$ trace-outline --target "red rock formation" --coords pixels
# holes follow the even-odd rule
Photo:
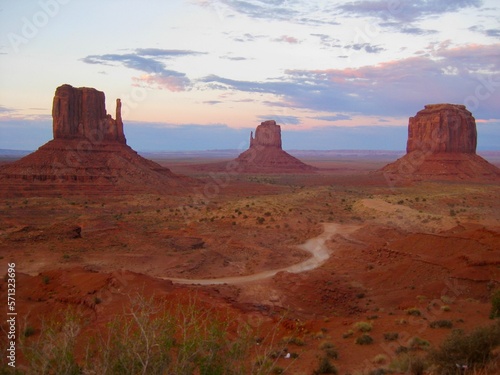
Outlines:
[[[161,191],[167,188],[185,184],[188,179],[174,174],[170,170],[140,156],[126,144],[121,115],[121,101],[117,98],[116,120],[106,113],[104,93],[92,88],[75,88],[69,85],[64,85],[57,88],[53,103],[53,129],[54,139],[42,146],[35,152],[15,162],[0,167],[0,195],[39,195],[129,193],[136,191]]]
[[[260,146],[267,147],[273,147],[277,148],[282,149],[281,132],[281,127],[273,120],[269,120],[261,123],[257,128],[255,134],[255,138],[253,138],[253,132],[251,132],[250,141],[250,147],[256,147]]]
[[[52,113],[53,119],[53,131],[54,139],[62,139],[85,138],[94,142],[107,141],[116,141],[125,144],[126,141],[123,130],[123,123],[121,117],[121,104],[120,99],[117,99],[116,115],[116,120],[106,113],[105,104],[105,97],[104,93],[93,88],[75,88],[66,84],[57,88],[54,96]]]
[[[431,105],[426,105],[424,110],[419,111],[415,117],[410,117],[409,122],[407,149],[407,153],[414,151],[428,151],[432,153],[450,152],[459,153],[476,153],[477,135],[475,120],[471,113],[466,109],[465,105],[444,104],[433,104]]]
[[[495,181],[500,180],[500,170],[476,154],[477,134],[475,120],[471,113],[463,105],[445,104],[426,105],[424,110],[419,111],[415,117],[410,117],[408,131],[407,154],[393,163],[387,165],[379,171],[383,173],[387,181],[391,184],[407,183],[411,181],[426,180],[456,180]]]
[[[249,149],[238,156],[235,161],[242,170],[249,172],[264,172],[269,173],[292,172],[310,172],[315,170],[316,168],[306,164],[282,150],[281,128],[273,119],[262,123],[257,127],[254,139],[252,131],[250,137],[250,145]]]

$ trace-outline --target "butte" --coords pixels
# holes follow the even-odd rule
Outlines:
[[[448,104],[430,104],[409,119],[407,147],[406,155],[394,162],[385,166],[380,170],[388,181],[393,183],[429,180],[458,181],[464,180],[475,181],[500,181],[500,169],[476,154],[477,134],[475,119],[464,105]]]
[[[104,93],[93,88],[76,88],[66,84],[57,88],[54,96],[52,112],[53,120],[53,139],[34,152],[15,162],[0,167],[0,194],[11,196],[84,194],[129,193],[148,191],[162,191],[182,184],[188,179],[176,175],[166,168],[141,156],[126,144],[121,113],[121,100],[116,100],[116,120],[106,113]]]
[[[252,131],[250,135],[250,144],[249,149],[239,155],[235,160],[239,168],[246,172],[283,173],[306,173],[316,171],[315,167],[306,164],[286,152],[282,149],[281,128],[275,121],[271,120],[261,123],[256,129],[254,138]]]

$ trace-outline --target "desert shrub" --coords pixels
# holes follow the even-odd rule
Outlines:
[[[500,289],[494,292],[491,298],[491,303],[492,305],[490,314],[490,318],[493,319],[500,317]]]
[[[360,332],[368,332],[372,330],[372,324],[368,322],[358,322],[354,324],[354,327]]]
[[[351,330],[348,331],[343,333],[342,337],[345,338],[349,338],[353,336],[354,332]]]
[[[399,338],[399,334],[396,332],[386,332],[388,333],[384,333],[383,336],[385,341],[394,341],[398,339]]]
[[[410,354],[404,353],[399,355],[393,360],[389,366],[391,370],[414,375],[422,375],[428,366],[425,360],[421,356],[417,356]]]
[[[419,350],[428,349],[430,346],[430,342],[427,340],[414,336],[410,341],[410,349],[415,350]]]
[[[20,347],[33,373],[42,375],[47,374],[59,374],[76,375],[81,373],[81,369],[74,356],[74,351],[77,337],[80,331],[82,324],[82,317],[74,310],[68,310],[62,317],[51,319],[43,322],[41,331],[39,336],[30,338],[28,334],[20,336]]]
[[[444,341],[439,348],[430,352],[429,357],[430,362],[435,366],[441,375],[455,374],[457,364],[462,365],[466,365],[470,369],[478,369],[484,367],[490,360],[492,356],[492,350],[500,345],[500,322],[490,327],[480,327],[467,334],[460,330],[454,330]]]
[[[406,310],[406,312],[408,315],[417,316],[421,316],[421,311],[417,308],[410,308]]]
[[[327,374],[338,374],[338,370],[337,369],[330,361],[327,357],[321,357],[319,361],[318,368],[312,372],[314,375]]]
[[[25,338],[26,337],[29,337],[34,335],[36,331],[34,330],[36,329],[31,326],[27,326],[24,330],[23,334]]]
[[[356,344],[361,345],[367,345],[372,344],[374,340],[373,339],[370,335],[364,334],[362,336],[358,337],[355,341]]]
[[[319,348],[324,351],[327,357],[333,359],[338,359],[339,355],[338,352],[333,343],[329,342],[325,342],[321,344]]]
[[[378,354],[372,359],[372,363],[381,365],[385,364],[388,360],[388,357],[386,355],[382,354]]]
[[[442,307],[441,305],[441,310],[445,312],[449,312],[451,310],[449,305],[443,305]]]
[[[430,327],[433,328],[447,328],[451,329],[453,327],[453,323],[449,320],[438,320],[430,323]]]
[[[290,336],[286,336],[282,338],[281,342],[285,344],[293,344],[297,346],[305,346],[305,342],[304,340],[300,338],[295,336],[289,337]]]
[[[125,374],[167,374],[186,375],[195,373],[202,375],[217,375],[247,373],[250,357],[255,358],[258,352],[251,353],[250,348],[256,347],[250,337],[250,330],[247,324],[236,324],[229,315],[200,307],[194,300],[186,305],[166,306],[154,300],[139,296],[131,301],[131,307],[119,315],[97,334],[91,336],[77,337],[85,323],[81,316],[70,310],[61,317],[57,317],[43,324],[39,335],[31,337],[20,337],[20,347],[29,367],[28,374],[100,374],[104,375]],[[251,373],[270,373],[274,364],[269,360],[266,352],[261,363],[250,364]],[[74,354],[78,338],[79,353],[84,348],[84,357],[77,363]],[[230,327],[236,328],[237,333],[230,334]],[[259,346],[259,351],[267,351],[265,347]]]

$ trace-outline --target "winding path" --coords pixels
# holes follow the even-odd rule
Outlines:
[[[311,253],[312,256],[304,261],[293,265],[277,269],[265,271],[249,275],[228,277],[208,279],[185,279],[164,277],[163,279],[169,280],[175,283],[182,284],[210,285],[227,284],[239,284],[271,278],[279,272],[299,273],[311,270],[320,267],[330,256],[331,252],[325,242],[336,234],[346,235],[356,230],[360,226],[352,225],[346,225],[334,223],[323,223],[324,231],[316,237],[309,239],[304,243],[298,246],[300,248]]]

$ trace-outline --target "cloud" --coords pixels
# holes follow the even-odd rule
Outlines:
[[[7,107],[0,105],[0,114],[9,114],[15,112],[16,112],[16,110],[12,108]]]
[[[242,61],[251,60],[250,58],[239,56],[229,56],[225,55],[227,56],[222,56],[219,58],[224,59],[225,59],[233,61]]]
[[[487,36],[495,38],[499,38],[500,36],[500,29],[486,29],[483,27],[478,25],[474,25],[474,26],[469,27],[469,30],[474,32],[478,32]]]
[[[384,51],[387,50],[377,45],[373,45],[369,43],[356,43],[358,44],[349,45],[345,46],[345,48],[350,49],[357,51],[363,50],[368,53],[379,53]]]
[[[284,35],[279,38],[273,39],[273,41],[279,42],[283,42],[291,44],[299,44],[300,42],[297,38],[290,36]]]
[[[314,33],[309,35],[320,38],[320,42],[323,46],[331,48],[334,47],[338,48],[342,47],[342,46],[339,39],[331,37],[330,35],[318,33]]]
[[[204,104],[213,105],[219,104],[224,102],[222,101],[215,100],[211,100],[209,101],[203,101]]]
[[[259,39],[265,38],[267,36],[263,35],[259,35],[255,34],[245,33],[245,34],[234,37],[233,38],[234,41],[239,42],[247,43],[248,42],[253,42]]]
[[[367,16],[376,17],[386,21],[390,19],[407,22],[414,22],[430,16],[436,16],[447,13],[456,12],[469,7],[480,7],[482,4],[482,0],[436,0],[432,1],[426,0],[408,0],[392,1],[382,0],[374,1],[363,0],[345,3],[337,8],[345,13],[357,16]]]
[[[314,70],[286,70],[284,76],[277,79],[254,82],[235,80],[214,75],[205,77],[202,81],[214,87],[236,90],[245,92],[275,94],[277,98],[276,102],[269,100],[264,103],[270,105],[304,109],[334,113],[359,114],[383,116],[409,116],[421,109],[425,104],[447,102],[467,105],[477,117],[500,119],[500,109],[497,104],[500,100],[500,44],[486,45],[470,45],[454,48],[446,47],[445,43],[424,55],[357,68]]]
[[[337,115],[326,116],[322,116],[310,117],[313,119],[321,120],[325,121],[332,122],[347,120],[351,120],[353,118],[349,115],[343,114],[335,114]]]
[[[379,0],[375,1],[363,0],[345,3],[336,8],[344,14],[356,17],[372,17],[381,20],[380,26],[390,28],[401,33],[417,35],[433,34],[437,32],[436,30],[426,30],[414,25],[416,23],[430,17],[437,17],[443,14],[457,12],[463,9],[474,7],[480,7],[482,4],[482,0],[435,0],[431,1],[427,0],[401,0],[395,1]]]
[[[108,66],[115,66],[117,63],[131,69],[146,73],[138,77],[133,77],[134,83],[161,88],[165,88],[171,91],[184,91],[189,87],[190,81],[185,74],[177,71],[167,69],[165,64],[162,60],[185,56],[193,56],[205,53],[188,50],[174,50],[151,48],[139,48],[130,53],[118,54],[90,55],[81,59],[84,63],[91,64],[98,64]]]
[[[279,21],[283,21],[307,25],[340,25],[335,19],[335,6],[329,2],[306,2],[302,0],[197,0],[193,0],[195,4],[211,9],[222,19],[226,17],[233,17],[236,15],[243,15],[250,18],[275,22]]]
[[[296,116],[283,115],[277,114],[272,114],[270,115],[262,115],[257,117],[260,121],[275,120],[278,124],[283,125],[299,125],[301,122],[300,118]]]

